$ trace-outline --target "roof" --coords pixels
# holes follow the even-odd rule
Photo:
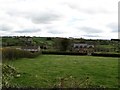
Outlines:
[[[24,46],[22,47],[20,48],[22,49],[38,49],[38,46]]]
[[[73,48],[74,47],[79,47],[77,48],[84,47],[89,47],[87,48],[92,47],[94,47],[94,45],[84,44],[80,43],[78,44],[74,44]]]

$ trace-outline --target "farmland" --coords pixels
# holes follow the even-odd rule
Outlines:
[[[24,58],[13,61],[9,61],[3,62],[10,65],[14,67],[21,73],[19,77],[13,78],[10,82],[12,87],[16,85],[20,87],[47,87],[45,88],[51,87],[55,87],[55,86],[59,87],[59,85],[61,78],[67,79],[66,80],[63,85],[63,87],[78,87],[78,84],[85,80],[87,79],[85,78],[89,79],[89,83],[87,82],[88,84],[92,84],[93,87],[100,86],[113,88],[118,86],[118,58],[106,57],[102,57],[84,56],[77,56],[59,55],[41,55],[37,57],[29,59],[28,58]],[[80,85],[79,87],[85,87],[85,83],[84,85]],[[65,83],[66,81],[67,83],[67,84]],[[75,83],[76,81],[76,85]]]
[[[59,47],[64,45],[60,45],[62,44],[60,43],[63,38],[63,40],[66,38],[50,37],[26,37],[28,36],[24,37],[20,36],[21,37],[17,36],[12,36],[14,37],[2,37],[2,47],[6,47],[19,48],[22,46],[27,46],[25,45],[32,46],[30,45],[40,46],[42,50],[53,51],[57,51],[61,48]],[[81,38],[71,38],[73,39],[67,38],[69,42],[67,45],[68,45],[67,50],[67,51],[71,51],[71,45],[73,45],[75,43],[86,44],[84,43],[88,44],[92,44],[96,46],[95,47],[97,51],[94,52],[105,52],[108,51],[106,52],[118,53],[119,49],[118,47],[120,46],[118,42],[118,40],[115,40],[117,41],[110,39],[112,40],[97,40],[99,39],[94,40]],[[99,51],[98,50],[99,48]]]

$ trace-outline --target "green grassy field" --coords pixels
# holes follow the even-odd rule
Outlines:
[[[99,86],[101,85],[105,87],[117,87],[118,83],[118,58],[106,57],[102,57],[84,56],[77,56],[59,55],[41,55],[41,56],[31,59],[26,59],[26,58],[13,61],[5,62],[15,67],[21,73],[22,73],[20,77],[16,78],[13,78],[11,82],[12,85],[16,85],[16,84],[21,87],[27,87],[25,86],[32,87],[52,87],[56,85],[59,85],[60,81],[60,78],[65,78],[67,83],[66,86],[64,84],[64,87],[73,87],[77,86],[75,83],[79,83],[85,80],[87,76],[88,77],[89,77],[90,84],[95,84],[93,85]],[[68,83],[67,81],[68,79]],[[73,84],[74,82],[74,85]],[[84,85],[83,86],[84,88]]]
[[[104,48],[114,48],[114,46],[112,45],[98,45],[95,47]]]

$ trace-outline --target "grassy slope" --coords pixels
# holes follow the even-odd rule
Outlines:
[[[104,48],[110,48],[108,49],[113,48],[115,47],[111,45],[110,45],[98,45],[95,47]]]
[[[16,83],[20,85],[21,86],[26,86],[43,87],[49,87],[54,84],[58,82],[59,77],[66,77],[71,76],[76,77],[77,80],[79,80],[84,77],[89,76],[92,81],[96,84],[99,85],[103,85],[106,87],[117,87],[118,73],[118,59],[116,58],[107,57],[103,57],[81,56],[71,56],[47,55],[43,55],[36,58],[30,59],[22,59],[14,61],[12,61],[6,62],[16,67],[22,74],[21,77],[13,79],[14,80],[10,83],[14,84]]]

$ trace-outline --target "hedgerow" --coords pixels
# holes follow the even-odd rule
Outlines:
[[[97,56],[110,57],[120,57],[120,54],[108,53],[92,53],[92,56]]]
[[[41,54],[41,52],[38,52],[32,53],[28,51],[21,50],[10,48],[3,48],[2,51],[2,60],[13,60],[21,58],[33,58]]]
[[[47,54],[60,55],[87,55],[87,53],[83,53],[75,52],[71,52],[59,51],[42,51],[42,54]]]

